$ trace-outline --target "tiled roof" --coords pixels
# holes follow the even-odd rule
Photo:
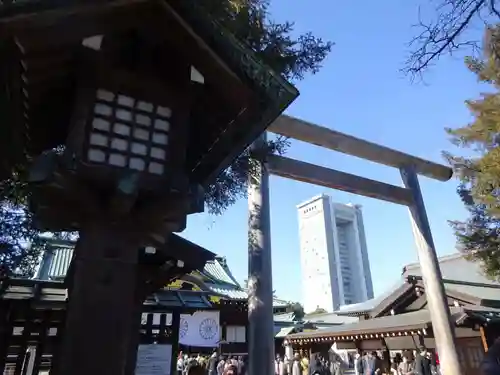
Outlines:
[[[239,287],[233,287],[235,288],[221,286],[209,283],[204,283],[214,292],[226,296],[232,299],[236,299],[245,300],[249,297],[247,291]],[[283,307],[287,305],[287,302],[277,299],[273,299],[273,307]]]
[[[487,284],[479,285],[452,284],[450,284],[445,282],[445,289],[451,293],[453,292],[457,292],[469,295],[478,298],[482,300],[489,300],[500,301],[500,285]]]
[[[306,315],[304,319],[309,322],[316,324],[344,324],[356,322],[360,319],[356,318],[358,317],[340,316],[334,313],[323,313],[325,314],[320,314]]]
[[[499,283],[487,278],[481,268],[481,264],[478,262],[470,261],[465,258],[463,254],[456,253],[439,258],[439,264],[443,279],[454,280],[459,280],[465,282],[500,285]],[[412,276],[422,276],[419,262],[406,265],[403,269],[403,277]]]
[[[333,325],[350,323],[359,321],[357,317],[341,316],[334,313],[325,313],[323,314],[306,314],[304,317],[304,322],[308,323],[312,323],[316,325]],[[293,322],[293,313],[281,313],[274,315],[274,322]]]
[[[309,332],[304,332],[290,335],[286,338],[293,339],[297,339],[313,337],[334,337],[361,334],[371,334],[402,331],[407,330],[416,330],[426,328],[431,325],[431,319],[428,309],[423,309],[418,311],[395,315],[391,315],[372,319],[362,320],[355,323],[340,325]],[[480,319],[489,316],[493,319],[500,315],[500,309],[494,309],[472,306],[468,307],[451,307],[450,311],[453,321],[459,324],[468,316],[473,316],[480,315]]]
[[[274,317],[274,321],[277,322],[293,322],[293,313],[289,312],[291,313],[285,313],[275,314]]]
[[[283,327],[275,334],[275,338],[283,338],[292,333],[295,329],[295,327]]]
[[[341,306],[335,313],[342,314],[361,313],[370,311],[375,307],[383,300],[382,296],[381,296],[359,303],[352,304]]]
[[[0,299],[33,300],[34,302],[51,303],[65,303],[68,298],[67,290],[62,282],[57,282],[23,279],[11,279],[3,282],[0,294]],[[186,307],[193,308],[207,308],[212,306],[209,300],[209,293],[196,291],[186,291],[158,290],[146,299],[144,306]]]
[[[359,303],[341,306],[335,313],[339,315],[355,314],[359,313],[359,314],[372,311],[376,307],[384,300],[390,296],[393,292],[402,286],[405,282],[400,281],[393,287],[389,289],[380,295],[372,299]]]
[[[455,280],[443,279],[445,291],[450,298],[462,299],[471,303],[476,299],[479,305],[481,300],[500,301],[500,283],[477,283],[461,280]],[[418,282],[421,283],[422,277],[420,276],[407,275],[408,279],[403,283],[380,296],[374,299],[358,304],[342,306],[336,313],[339,315],[346,315],[353,316],[372,313],[377,309],[385,305],[389,306],[394,303],[395,299],[399,298],[412,289],[412,283]]]
[[[207,284],[213,292],[226,296],[233,299],[239,299],[243,300],[248,298],[248,294],[244,291],[239,289],[235,289],[219,287],[215,285],[211,285],[207,283]]]
[[[396,331],[406,329],[419,329],[426,328],[430,322],[430,316],[428,310],[420,310],[420,311],[397,315],[386,316],[384,317],[364,320],[354,323],[336,326],[319,330],[294,334],[287,337],[291,339],[295,339],[309,337],[340,336],[361,333],[379,333],[389,331]]]
[[[73,253],[73,248],[68,246],[63,246],[52,249],[53,253],[50,261],[50,265],[48,271],[48,277],[51,279],[55,279],[64,278],[69,268],[72,259]]]
[[[243,289],[240,286],[231,274],[227,266],[223,265],[225,259],[219,257],[212,261],[207,262],[202,272],[214,281],[212,282],[206,282],[207,286],[213,291],[217,293],[228,297],[232,299],[239,299],[243,300],[248,298],[247,292]],[[49,250],[45,255],[42,261],[49,264],[38,268],[40,269],[48,267],[48,273],[46,277],[50,280],[59,280],[65,277],[71,262],[73,254],[73,247],[70,245],[55,245],[50,252]],[[288,302],[276,299],[273,304],[274,307],[286,306]],[[45,278],[38,273],[37,278]]]
[[[274,298],[273,303],[273,304],[275,307],[280,306],[284,307],[288,305],[290,303],[287,301],[276,298]]]
[[[42,262],[45,261],[49,262],[48,269],[48,278],[52,280],[64,278],[69,268],[73,254],[73,247],[69,245],[64,246],[56,245],[46,253]],[[208,261],[204,267],[203,272],[216,281],[234,286],[239,287],[233,277],[226,272],[218,260]]]
[[[210,277],[216,280],[221,282],[239,287],[239,285],[234,279],[224,268],[221,264],[219,260],[215,259],[216,260],[207,262],[204,268],[203,272],[207,274]]]
[[[438,261],[440,264],[451,261],[455,261],[455,260],[463,258],[463,254],[459,253],[452,253],[454,254],[449,254],[444,256],[438,257]],[[418,262],[414,262],[408,264],[403,267],[403,271],[404,273],[407,269],[408,270],[420,269],[420,263]]]

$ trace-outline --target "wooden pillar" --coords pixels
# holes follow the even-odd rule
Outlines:
[[[22,309],[23,313],[23,320],[24,327],[21,336],[21,341],[18,347],[18,355],[16,360],[15,367],[14,375],[21,375],[25,369],[29,359],[30,354],[28,350],[30,347],[29,343],[33,329],[35,324],[34,319],[34,312],[32,308],[30,303],[23,303]]]
[[[224,323],[222,323],[221,328],[221,341],[226,341],[227,339],[227,325],[224,321]]]
[[[384,360],[383,360],[385,368],[385,372],[389,374],[390,372],[391,374],[391,364],[390,351],[387,345],[385,338],[381,340],[383,345],[382,348],[383,356]]]
[[[13,311],[11,301],[1,300],[2,305],[0,309],[0,374],[3,374],[5,370],[5,366],[7,358],[9,346],[12,335],[12,331],[13,327],[12,323],[13,319]]]
[[[26,357],[24,365],[22,371],[22,375],[36,375],[35,372],[35,361],[37,353],[37,349],[35,346],[31,346],[27,349],[26,353]]]
[[[172,335],[171,340],[172,346],[171,351],[172,349],[171,368],[171,374],[177,374],[177,359],[179,352],[179,340],[180,318],[180,311],[176,308],[172,313]]]
[[[141,318],[143,309],[143,300],[142,296],[138,296],[136,302],[134,309],[133,326],[134,324],[135,328],[131,329],[136,332],[135,336],[133,335],[130,342],[129,348],[129,352],[127,358],[127,362],[125,371],[125,375],[134,375],[135,373],[137,358],[138,347],[140,339]]]
[[[138,238],[134,234],[134,226],[123,226],[104,221],[97,220],[83,227],[75,250],[74,282],[67,309],[66,326],[59,361],[58,375],[124,375],[133,338],[139,334],[134,323],[136,316],[136,282],[139,242]]]
[[[67,315],[66,310],[60,310],[56,312],[52,312],[55,316],[57,333],[55,338],[53,338],[52,345],[52,359],[50,365],[50,375],[58,375],[60,359],[62,354],[62,351],[65,326],[66,318]],[[71,295],[69,290],[67,294]]]
[[[42,315],[42,321],[40,327],[40,334],[38,338],[38,342],[35,347],[35,355],[33,359],[33,366],[32,375],[37,375],[39,374],[42,361],[42,357],[45,353],[46,349],[49,339],[49,333],[52,315],[52,310],[45,310]]]

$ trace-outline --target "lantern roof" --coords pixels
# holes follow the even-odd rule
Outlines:
[[[298,90],[263,63],[245,44],[239,41],[210,15],[198,0],[160,0],[70,1],[60,2],[27,0],[22,2],[0,1],[0,78],[1,82],[0,109],[7,109],[2,119],[8,126],[2,125],[13,146],[7,155],[0,155],[5,160],[3,173],[10,173],[15,162],[23,162],[25,155],[33,156],[64,144],[66,140],[81,61],[82,44],[92,48],[97,44],[102,53],[116,52],[126,47],[129,56],[134,55],[148,61],[151,75],[160,82],[166,77],[175,75],[176,60],[189,61],[199,83],[192,103],[189,123],[190,135],[187,151],[187,167],[193,182],[208,184],[278,117],[298,95]]]

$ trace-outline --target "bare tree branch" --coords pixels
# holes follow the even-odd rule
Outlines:
[[[494,14],[499,20],[500,18],[500,13],[496,8],[496,1],[494,0],[489,0],[489,8],[492,14]]]
[[[475,18],[481,19],[482,13],[487,12],[489,18],[493,17],[500,21],[500,15],[495,6],[497,0],[443,0],[436,8],[436,19],[433,21],[423,21],[419,13],[419,21],[415,26],[420,32],[410,41],[409,45],[411,49],[410,55],[406,62],[403,72],[413,77],[419,75],[440,58],[443,54],[452,54],[458,50],[465,48],[471,49],[474,53],[478,50],[480,42],[477,40],[462,39],[464,35],[471,25]]]

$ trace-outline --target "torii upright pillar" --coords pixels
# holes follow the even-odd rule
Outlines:
[[[248,314],[249,322],[248,343],[249,365],[249,375],[274,375],[274,333],[271,243],[269,176],[265,164],[259,162],[257,174],[249,177],[248,190],[249,217],[248,222]],[[265,144],[267,140],[265,132],[251,147],[258,152]]]

